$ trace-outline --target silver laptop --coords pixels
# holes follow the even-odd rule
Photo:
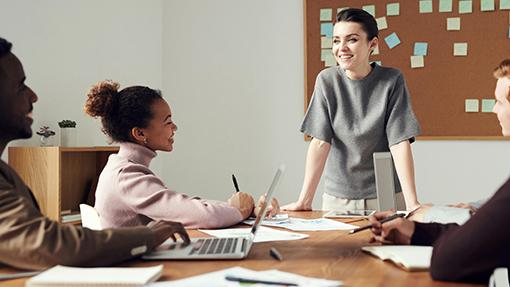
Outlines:
[[[396,209],[395,192],[394,172],[394,168],[391,153],[389,152],[377,152],[373,154],[375,179],[377,198],[377,211],[383,211],[391,209]]]
[[[244,237],[217,238],[213,237],[201,238],[192,238],[190,245],[183,246],[182,242],[175,242],[168,240],[154,251],[142,257],[143,259],[148,260],[183,259],[191,260],[200,259],[241,259],[247,257],[251,248],[257,231],[261,223],[267,208],[267,203],[271,202],[274,192],[286,167],[282,165],[277,170],[266,196],[265,204],[261,207],[261,211],[256,218],[254,223],[248,236]]]

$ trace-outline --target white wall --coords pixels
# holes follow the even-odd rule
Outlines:
[[[179,127],[174,152],[160,155],[153,164],[154,169],[170,187],[182,192],[214,199],[226,199],[233,190],[229,174],[235,173],[242,189],[258,195],[266,191],[275,168],[282,162],[287,164],[287,171],[277,195],[282,203],[296,199],[301,187],[307,144],[298,130],[303,114],[304,97],[303,4],[297,0],[192,0],[148,1],[124,0],[94,1],[36,0],[0,0],[0,35],[15,43],[14,50],[25,66],[28,82],[41,98],[35,106],[35,129],[44,124],[56,128],[56,121],[66,118],[77,119],[79,126],[79,141],[85,145],[102,145],[106,142],[95,122],[82,113],[86,92],[91,84],[105,78],[117,80],[122,86],[142,84],[161,89],[172,107]],[[491,195],[508,175],[509,142],[482,142],[422,141],[414,144],[418,190],[421,201],[443,203],[474,200]],[[37,138],[15,144],[38,144]],[[320,207],[320,194],[315,201],[315,207]]]
[[[95,0],[80,1],[50,0],[43,1],[31,0],[0,0],[0,35],[14,44],[13,52],[20,58],[24,66],[28,84],[39,95],[39,100],[34,106],[34,132],[42,125],[49,125],[58,132],[57,120],[72,119],[76,121],[79,129],[78,140],[82,145],[106,145],[106,140],[99,128],[99,123],[84,114],[83,107],[89,87],[100,80],[112,79],[120,82],[121,86],[143,84],[161,88],[162,84],[162,22],[161,1],[146,1],[142,2],[134,0],[111,0],[107,1]],[[38,145],[38,136],[28,141],[19,141],[13,144],[22,145]]]

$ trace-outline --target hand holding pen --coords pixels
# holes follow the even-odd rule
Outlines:
[[[415,229],[415,225],[413,221],[406,219],[409,217],[417,210],[414,210],[404,217],[403,215],[393,217],[392,219],[385,221],[385,218],[389,218],[395,215],[394,211],[389,211],[379,212],[369,217],[369,221],[371,224],[370,228],[372,232],[372,237],[370,242],[379,242],[385,244],[411,244],[411,239]]]

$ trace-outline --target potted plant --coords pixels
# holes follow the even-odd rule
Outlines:
[[[51,144],[49,144],[49,139],[50,137],[55,135],[55,132],[51,130],[49,126],[43,126],[42,128],[41,126],[38,132],[36,132],[36,134],[41,136],[40,141],[41,142],[40,145],[43,146],[51,146]]]
[[[76,146],[76,122],[71,120],[63,120],[59,122],[58,123],[58,124],[60,128],[60,132],[61,140],[60,145],[64,147]]]

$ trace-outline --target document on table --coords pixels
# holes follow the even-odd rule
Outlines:
[[[287,240],[295,240],[304,239],[310,236],[306,234],[302,234],[279,230],[274,229],[266,227],[260,226],[257,231],[254,242],[286,241]],[[251,228],[231,228],[229,229],[218,229],[212,230],[198,229],[200,231],[213,236],[222,238],[227,237],[247,237],[250,233]]]
[[[268,281],[273,282],[278,282],[293,283],[299,286],[316,287],[328,287],[341,286],[343,281],[336,281],[310,277],[307,277],[295,274],[276,270],[256,271],[240,267],[233,267],[226,269],[208,273],[179,280],[157,282],[146,285],[146,287],[169,287],[206,286],[210,287],[251,286],[276,286],[259,283],[255,285],[246,285],[246,283],[241,283],[232,281],[228,281],[224,278],[227,276],[233,276],[245,279],[251,279]]]
[[[338,230],[351,230],[358,227],[354,225],[344,223],[327,218],[307,219],[298,218],[290,217],[288,221],[263,221],[261,225],[269,226],[286,228],[295,231],[315,231]],[[245,220],[243,223],[252,225],[254,222],[254,220]]]

